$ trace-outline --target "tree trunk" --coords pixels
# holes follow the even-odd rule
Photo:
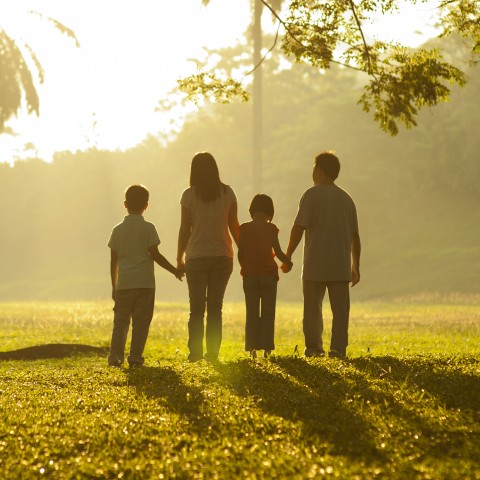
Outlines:
[[[252,169],[254,194],[262,191],[262,133],[263,122],[262,105],[262,67],[261,65],[253,72],[253,156],[253,167]],[[254,46],[253,64],[256,66],[261,62],[262,38],[261,18],[263,7],[261,0],[253,0],[254,6],[253,38]]]

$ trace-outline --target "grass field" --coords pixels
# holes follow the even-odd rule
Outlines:
[[[361,479],[480,479],[480,308],[478,298],[452,298],[418,297],[383,303],[353,303],[348,360],[306,359],[294,353],[296,344],[303,351],[300,304],[279,304],[277,313],[276,356],[252,362],[243,350],[244,309],[242,304],[226,304],[224,311],[224,340],[219,364],[186,363],[187,305],[158,304],[146,350],[146,366],[137,370],[107,368],[105,355],[81,355],[51,359],[0,361],[0,478],[5,479],[148,479],[152,478],[293,479],[320,478]],[[107,348],[112,324],[111,302],[88,303],[0,304],[0,349],[4,352],[46,344],[83,344]]]

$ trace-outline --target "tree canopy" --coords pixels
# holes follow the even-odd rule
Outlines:
[[[401,7],[403,0],[342,0],[333,2],[328,0],[292,0],[285,2],[258,0],[271,12],[283,34],[281,44],[282,52],[295,63],[305,63],[316,69],[329,70],[333,64],[365,73],[364,91],[358,102],[366,112],[372,112],[374,119],[382,129],[392,135],[397,135],[400,123],[409,128],[417,125],[417,116],[422,107],[431,107],[448,100],[453,83],[464,87],[467,81],[464,71],[453,63],[445,61],[439,48],[408,48],[395,42],[375,39],[368,40],[363,27],[377,15],[397,12]],[[480,52],[480,3],[476,0],[405,0],[410,4],[425,3],[434,4],[438,14],[438,30],[440,39],[456,33],[463,37],[470,51],[472,63],[477,63]],[[178,80],[178,86],[188,100],[197,101],[205,97],[225,103],[237,98],[247,101],[249,94],[242,80],[219,68],[208,70],[201,68],[196,73]],[[280,10],[281,2],[285,7]]]
[[[37,91],[37,83],[44,83],[44,70],[32,47],[20,38],[16,38],[9,34],[6,28],[0,22],[0,134],[5,131],[5,123],[19,111],[24,101],[29,114],[39,114],[40,103]],[[28,13],[37,17],[41,20],[49,22],[60,32],[74,39],[78,47],[80,45],[73,31],[54,18],[42,15],[41,13],[32,11]]]

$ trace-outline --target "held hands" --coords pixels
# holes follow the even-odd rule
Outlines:
[[[292,263],[290,259],[289,262],[290,263],[282,263],[281,268],[281,269],[283,273],[287,273],[290,272],[293,266],[293,261]]]
[[[177,266],[175,275],[178,280],[182,281],[182,280],[185,275],[185,264],[183,260],[184,259],[180,260],[177,260]]]
[[[181,270],[177,268],[174,273],[175,277],[181,282],[185,274],[184,270]]]

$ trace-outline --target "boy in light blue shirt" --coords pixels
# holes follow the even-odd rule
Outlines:
[[[126,189],[124,204],[128,212],[123,221],[113,228],[108,244],[111,250],[110,268],[112,287],[112,297],[115,303],[114,308],[114,321],[108,365],[119,367],[124,363],[124,353],[130,322],[132,320],[132,335],[128,360],[130,367],[138,367],[144,364],[143,352],[154,310],[155,292],[154,262],[173,274],[181,281],[184,273],[174,267],[157,249],[160,242],[155,226],[144,219],[142,214],[148,206],[149,194],[148,190],[142,185],[132,185]]]

